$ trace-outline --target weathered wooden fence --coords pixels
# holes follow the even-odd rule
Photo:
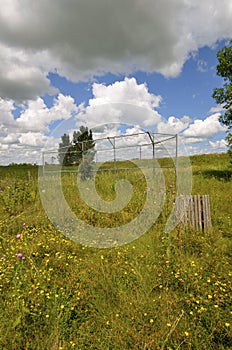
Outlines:
[[[183,195],[176,198],[175,207],[177,221],[181,223],[185,226],[188,226],[197,230],[207,231],[212,227],[210,210],[210,206],[209,195],[191,195],[185,196]]]

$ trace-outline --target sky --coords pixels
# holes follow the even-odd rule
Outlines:
[[[95,130],[94,135],[99,137],[116,134],[129,134],[133,131],[147,130],[163,133],[179,134],[183,139],[188,154],[223,152],[227,151],[225,139],[227,129],[218,121],[223,108],[217,105],[211,96],[214,88],[222,86],[223,80],[216,75],[217,51],[225,45],[232,36],[232,4],[231,0],[146,0],[39,0],[1,0],[0,19],[0,164],[40,162],[42,151],[58,147],[61,135],[65,133],[72,135],[73,130],[78,130],[81,125],[85,125]],[[112,123],[127,125],[118,129],[111,127]]]

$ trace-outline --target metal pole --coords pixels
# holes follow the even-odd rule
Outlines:
[[[114,152],[114,175],[116,175],[116,155],[115,142],[115,138],[112,140],[114,140],[113,144]]]
[[[154,136],[152,137],[150,133],[151,132],[147,132],[148,135],[152,144],[152,155],[153,163],[153,167],[154,169],[154,165],[155,153],[155,149]]]
[[[155,148],[154,135],[151,135],[150,132],[147,132],[148,135],[152,144],[152,173],[153,187],[153,191],[156,188],[155,183],[155,166],[154,162],[155,156]],[[152,199],[155,201],[155,198]],[[154,192],[153,195],[155,196]]]
[[[115,137],[113,137],[113,143],[110,138],[111,137],[107,137],[107,138],[113,147],[113,151],[114,163],[114,175],[116,175],[116,152],[115,141]]]

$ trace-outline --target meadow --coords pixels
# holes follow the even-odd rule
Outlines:
[[[165,169],[166,195],[162,212],[152,227],[143,235],[130,243],[105,249],[91,247],[73,242],[60,232],[57,226],[50,222],[42,206],[38,186],[38,167],[30,165],[12,165],[0,168],[0,308],[1,312],[0,325],[0,350],[67,350],[71,349],[106,350],[144,350],[161,349],[165,350],[188,349],[200,350],[219,349],[232,349],[232,218],[231,214],[232,194],[232,167],[228,154],[190,156],[193,174],[193,183],[192,194],[208,194],[210,198],[212,229],[206,232],[195,231],[190,227],[178,226],[168,234],[163,231],[175,197],[174,176],[171,170]],[[93,225],[99,226],[118,225],[125,221],[129,221],[141,210],[147,183],[134,171],[128,171],[127,176],[136,190],[131,201],[122,213],[102,215],[86,207],[75,188],[73,174],[62,175],[62,182],[65,196],[75,214]],[[112,177],[106,173],[102,184],[100,175],[97,185],[99,191],[106,200],[113,200],[115,192]]]

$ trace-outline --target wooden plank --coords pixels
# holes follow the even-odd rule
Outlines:
[[[205,213],[205,227],[207,231],[209,227],[209,225],[210,209],[208,203],[208,196],[206,196],[208,195],[204,196],[204,201],[205,209],[204,207]]]
[[[175,213],[177,221],[178,222],[183,224],[183,226],[188,226],[194,229],[199,230],[206,231],[212,227],[210,212],[210,208],[209,195],[190,195],[188,196],[180,196],[176,198],[175,207]]]
[[[205,198],[205,202],[206,210],[205,208],[206,214],[207,224],[207,228],[209,228],[209,230],[212,226],[211,220],[210,207],[209,195],[206,195]]]
[[[197,197],[195,194],[193,197],[194,202],[194,206],[195,222],[195,226],[197,230],[198,228],[198,221],[199,223],[198,214],[198,208]]]
[[[190,200],[191,204],[191,224],[194,229],[196,228],[195,220],[194,211],[194,204],[192,195]]]
[[[177,222],[179,222],[186,226],[192,227],[193,229],[206,231],[212,227],[210,211],[209,195],[190,195],[188,196],[180,196],[176,198],[175,211]]]

